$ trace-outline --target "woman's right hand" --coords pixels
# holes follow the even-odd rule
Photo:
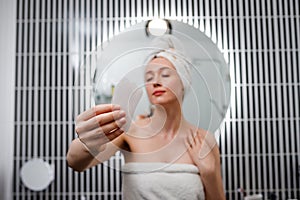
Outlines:
[[[119,108],[121,107],[117,105],[107,104],[100,104],[90,109],[85,111],[76,117],[76,125],[75,129],[81,142],[85,145],[93,156],[95,156],[99,153],[104,150],[107,143],[113,140],[119,136],[124,132],[121,128],[126,123],[125,116],[125,112]]]

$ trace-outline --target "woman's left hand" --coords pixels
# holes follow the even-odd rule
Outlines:
[[[195,133],[191,130],[186,139],[185,143],[188,150],[188,152],[190,156],[196,165],[199,169],[201,175],[205,176],[205,175],[215,171],[216,169],[216,165],[219,162],[216,157],[215,149],[216,145],[216,141],[213,136],[209,133],[204,134],[199,131]]]
[[[205,191],[206,199],[210,200],[211,199],[216,199],[225,200],[224,190],[222,182],[220,164],[220,156],[218,146],[216,145],[216,141],[213,135],[209,133],[205,134],[199,131],[195,132],[191,131],[188,135],[185,142],[189,154],[195,164],[198,168],[200,173],[201,179],[204,185]]]

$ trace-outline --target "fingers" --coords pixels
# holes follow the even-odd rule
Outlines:
[[[83,133],[79,135],[79,139],[90,149],[94,149],[101,146],[102,145],[107,143],[108,142],[113,140],[117,137],[121,135],[124,131],[119,128],[119,126],[123,126],[121,125],[126,122],[125,119],[126,118],[120,118],[122,119],[116,121],[97,128],[89,131],[83,132]]]
[[[120,110],[120,106],[109,104],[98,105],[84,112],[77,117],[76,121],[76,125],[75,129],[81,142],[85,145],[94,156],[101,152],[101,149],[105,149],[105,144],[113,140],[117,137],[121,135],[124,131],[120,129],[126,122],[125,117],[125,111]]]
[[[208,133],[208,134],[205,135],[202,139],[202,146],[199,156],[200,159],[207,157],[213,150],[216,144],[216,141],[213,135]]]
[[[202,139],[200,135],[201,134],[196,134],[195,138],[194,136],[195,144],[197,145],[201,145],[202,143]]]
[[[120,110],[120,106],[119,105],[107,104],[99,104],[101,105],[97,105],[90,109],[83,112],[79,115],[77,117],[75,122],[86,121],[96,116],[97,115],[105,113],[110,112],[117,110]]]
[[[78,128],[76,130],[80,138],[85,138],[89,137],[91,139],[95,139],[95,137],[101,137],[106,136],[115,131],[121,127],[126,123],[126,119],[124,117],[106,124],[105,124],[101,126],[98,125],[98,126],[94,128],[89,130],[85,130]],[[83,128],[87,129],[86,127]]]
[[[106,113],[99,115],[96,116],[95,119],[98,125],[102,126],[103,125],[119,119],[125,117],[125,111],[121,110],[117,111],[115,111],[108,113]]]
[[[112,123],[117,120],[121,120],[120,119],[125,117],[126,114],[125,111],[121,110],[117,110],[119,111],[115,111],[98,115],[87,121],[87,124],[89,124],[85,126],[91,125],[88,127],[92,129],[99,127],[99,126],[101,127],[107,124]],[[121,125],[120,123],[119,125]]]
[[[200,131],[196,131],[196,134],[192,129],[187,135],[185,142],[186,147],[191,155],[196,156],[200,160],[208,157],[211,153],[216,143],[214,136],[208,133],[204,135]]]
[[[195,143],[195,139],[192,132],[190,132],[188,136],[188,139],[189,143],[192,147],[195,146],[196,142]]]
[[[115,110],[117,111],[107,112],[109,113],[104,113],[97,115],[86,121],[80,121],[76,123],[76,131],[78,134],[95,129],[99,127],[101,127],[107,124],[112,123],[115,121],[125,117],[125,112],[121,110]],[[120,126],[119,127],[121,127],[121,125],[124,125],[124,123],[119,123]]]
[[[192,149],[191,148],[191,145],[189,143],[187,137],[184,142],[185,142],[185,145],[188,150]]]
[[[185,141],[185,144],[187,148],[191,148],[198,147],[200,148],[202,144],[203,140],[200,133],[198,133],[198,130],[195,134],[194,131],[195,130],[190,130],[190,134],[189,132]]]
[[[107,138],[111,141],[118,137],[119,136],[123,133],[124,133],[124,131],[120,129],[115,129],[114,131],[110,132],[107,136]]]
[[[110,123],[108,123],[104,125],[102,125],[100,129],[102,130],[102,132],[106,134],[106,135],[117,129],[121,129],[119,128],[121,127],[126,123],[126,119],[124,117],[122,118],[117,120]]]
[[[193,146],[194,147],[196,145],[196,141],[193,135],[193,133],[194,132],[190,131],[187,136],[185,140],[185,144],[188,149],[191,150]]]

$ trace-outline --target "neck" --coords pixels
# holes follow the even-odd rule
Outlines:
[[[177,133],[184,119],[182,115],[181,104],[178,102],[175,103],[161,106],[162,105],[157,105],[154,112],[152,119],[153,119],[154,124],[160,124],[160,125],[155,127],[161,127],[160,130],[161,133],[173,136]]]

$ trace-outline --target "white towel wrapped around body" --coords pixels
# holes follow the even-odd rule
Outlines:
[[[203,185],[201,181],[198,169],[196,166],[189,164],[156,163],[137,163],[133,162],[131,163],[127,163],[122,167],[123,175],[123,200],[139,200],[146,199],[144,200],[167,199],[165,200],[174,199],[181,199],[196,200],[205,199],[204,190]]]

